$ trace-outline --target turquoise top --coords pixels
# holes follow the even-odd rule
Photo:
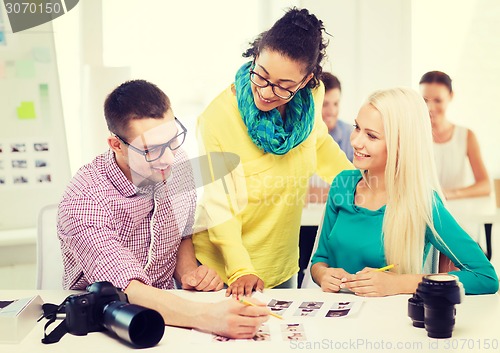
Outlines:
[[[360,170],[345,170],[334,179],[328,197],[324,219],[317,250],[312,258],[312,264],[319,262],[326,263],[329,267],[342,268],[350,273],[355,273],[366,267],[380,268],[387,265],[384,253],[384,245],[382,231],[382,227],[385,210],[385,206],[373,211],[362,207],[356,206],[353,201],[357,185],[362,176]],[[434,226],[437,232],[461,263],[456,262],[452,255],[437,240],[430,229],[426,230],[423,259],[424,263],[432,245],[450,258],[461,271],[453,271],[449,273],[458,276],[464,287],[466,294],[483,294],[494,293],[499,289],[498,278],[494,269],[478,245],[458,224],[443,204],[441,199],[436,195],[433,212]]]

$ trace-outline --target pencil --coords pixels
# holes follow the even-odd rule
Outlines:
[[[245,305],[250,306],[257,306],[257,305],[243,299],[240,299],[239,302]],[[269,314],[270,315],[275,317],[279,319],[283,319],[283,317],[270,311]]]
[[[387,265],[387,266],[376,269],[374,271],[378,272],[382,272],[393,268],[394,267],[396,266],[393,264],[389,264],[391,265]]]

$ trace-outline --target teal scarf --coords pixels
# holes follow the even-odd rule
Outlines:
[[[235,85],[238,107],[243,120],[247,127],[248,133],[255,145],[267,153],[272,153],[278,155],[283,155],[304,141],[309,135],[312,130],[314,123],[314,103],[310,87],[299,90],[295,96],[286,104],[286,118],[285,125],[277,108],[267,112],[261,111],[255,106],[251,85],[249,71],[252,62],[243,65],[238,71],[236,75]]]

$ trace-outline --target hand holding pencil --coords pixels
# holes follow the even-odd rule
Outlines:
[[[397,265],[393,264],[391,264],[374,270],[376,272],[383,272],[391,269],[395,267]]]
[[[404,279],[404,278],[393,272],[388,271],[394,268],[398,264],[389,264],[389,265],[378,268],[365,267],[363,270],[359,271],[355,274],[348,277],[343,284],[343,288],[349,289],[357,295],[366,296],[382,296],[396,294],[400,292],[400,288]]]
[[[257,306],[257,305],[246,300],[242,298],[238,300],[240,301],[239,302],[247,306]],[[270,315],[274,317],[279,319],[283,319],[283,317],[270,311],[269,314]]]

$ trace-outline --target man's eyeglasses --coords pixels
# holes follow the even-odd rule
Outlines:
[[[157,160],[161,158],[167,147],[172,151],[176,150],[184,143],[187,131],[183,124],[176,118],[174,119],[179,125],[182,131],[173,138],[167,142],[163,144],[157,145],[149,149],[142,150],[134,146],[129,143],[124,139],[118,135],[114,134],[120,141],[126,145],[131,149],[136,152],[144,156],[145,160],[148,162],[152,162]]]
[[[271,83],[271,82],[254,71],[253,70],[255,65],[254,63],[249,71],[250,77],[251,82],[258,87],[263,88],[270,86],[274,94],[278,97],[285,100],[289,100],[299,91],[302,84],[306,79],[308,75],[305,76],[299,84],[299,88],[294,91],[284,88],[276,84]]]

